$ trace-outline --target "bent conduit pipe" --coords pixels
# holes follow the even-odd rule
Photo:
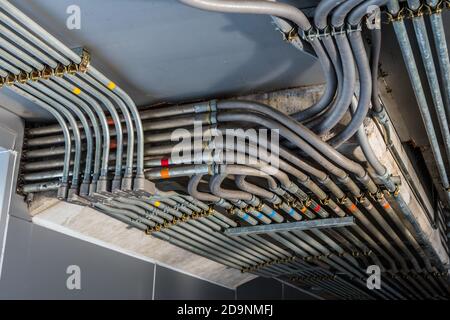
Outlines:
[[[280,133],[310,155],[324,167],[331,172],[339,176],[342,181],[346,181],[351,180],[343,170],[339,170],[324,158],[316,154],[312,155],[313,150],[309,146],[303,139],[307,141],[325,156],[332,160],[340,166],[353,173],[357,176],[358,180],[366,186],[370,192],[375,193],[378,189],[362,166],[339,153],[332,147],[323,141],[316,135],[308,129],[293,119],[279,111],[263,104],[259,103],[244,101],[226,101],[218,103],[218,110],[226,110],[241,109],[255,111],[268,116],[282,121],[282,125],[273,120],[268,119],[256,114],[241,113],[233,112],[233,114],[219,113],[217,117],[218,121],[235,121],[240,122],[244,120],[251,123],[256,123],[272,129],[279,129]],[[286,129],[286,127],[294,131],[296,134],[291,131]]]
[[[387,0],[373,0],[371,1],[367,1],[352,10],[348,16],[348,22],[356,31],[349,33],[348,37],[353,51],[358,70],[359,78],[359,102],[357,110],[354,114],[350,122],[345,129],[328,141],[336,148],[353,136],[362,124],[369,110],[369,103],[372,97],[373,91],[372,89],[373,83],[370,66],[364,46],[361,32],[356,28],[361,22],[362,18],[367,14],[367,9],[371,6],[382,6]],[[343,23],[343,19],[336,22],[338,23]],[[336,11],[332,18],[337,17]],[[376,98],[378,101],[378,92],[376,92]],[[353,3],[360,2],[362,1],[356,1]]]
[[[132,182],[131,180],[133,172],[133,165],[134,143],[134,129],[131,117],[129,112],[123,101],[109,90],[103,86],[97,81],[89,75],[82,75],[81,77],[87,82],[95,88],[114,101],[119,108],[125,120],[126,129],[127,137],[127,145],[126,162],[122,181],[121,190],[128,191],[132,189]]]
[[[377,216],[379,216],[378,213]]]
[[[369,109],[369,103],[371,98],[372,90],[371,88],[372,82],[369,63],[364,46],[361,33],[358,30],[349,34],[348,36],[354,55],[358,70],[359,78],[359,86],[360,90],[359,95],[359,105],[350,122],[342,131],[329,140],[329,142],[333,147],[337,148],[353,136],[357,130],[363,123]]]
[[[355,72],[355,65],[353,55],[346,35],[338,34],[335,37],[343,68],[343,83],[342,88],[337,100],[332,109],[327,110],[321,117],[322,121],[312,128],[314,132],[320,135],[323,135],[331,130],[341,120],[348,108],[349,102],[354,91],[356,81]]]
[[[100,174],[100,170],[102,153],[102,132],[100,127],[98,123],[98,120],[94,113],[88,105],[74,94],[65,89],[63,86],[58,84],[58,80],[54,79],[57,77],[52,77],[52,81],[47,81],[46,85],[56,91],[62,96],[80,107],[88,116],[91,122],[92,128],[94,132],[95,139],[94,156],[94,162],[93,166],[91,186],[89,192],[92,193],[96,188],[97,182],[99,178]]]
[[[101,102],[106,108],[110,114],[115,127],[116,135],[116,153],[115,170],[113,180],[113,185],[112,190],[116,190],[120,187],[122,172],[123,146],[123,132],[118,113],[110,101],[100,92],[93,88],[85,82],[80,78],[74,75],[66,75],[67,79],[77,87],[89,94],[91,99],[95,99],[96,103]],[[99,191],[106,191],[107,180],[101,180],[98,185]]]
[[[74,162],[71,186],[69,190],[69,197],[74,194],[78,194],[78,188],[79,178],[80,172],[79,172],[81,160],[81,144],[80,133],[76,123],[75,119],[69,111],[63,107],[56,101],[48,97],[32,87],[26,85],[18,84],[17,86],[23,90],[35,96],[51,106],[63,114],[67,119],[71,127],[75,142],[75,147]]]
[[[301,10],[293,6],[284,3],[280,3],[273,1],[254,1],[242,0],[244,1],[229,0],[225,1],[221,0],[178,0],[182,3],[200,9],[210,11],[233,13],[264,14],[284,18],[297,24],[302,31],[309,31],[312,27],[308,20]],[[325,76],[327,83],[325,91],[318,103],[314,107],[314,113],[323,110],[329,103],[334,96],[335,92],[335,75],[329,59],[318,39],[314,38],[309,41],[319,60]]]
[[[337,98],[336,103],[321,116],[322,121],[313,127],[313,131],[317,132],[320,136],[330,131],[342,118],[350,105],[356,83],[355,66],[353,55],[347,38],[346,32],[336,32],[334,36],[342,64],[342,85],[340,93]],[[326,8],[325,13],[331,11],[340,1],[326,0],[321,2]],[[333,28],[340,29],[344,28],[344,26],[339,19],[333,19],[332,24]],[[326,21],[326,16],[321,18],[316,26],[320,29],[322,29],[327,25],[323,22]],[[348,10],[351,8],[345,8]]]
[[[74,166],[73,169],[72,181],[69,192],[70,194],[74,194],[78,193],[79,170],[81,159],[81,143],[80,134],[77,123],[71,113],[66,109],[60,105],[54,100],[49,98],[41,93],[37,90],[33,88],[26,85],[21,84],[17,84],[18,87],[27,92],[35,96],[44,102],[63,114],[67,118],[72,129],[72,132],[74,136],[75,144]],[[30,73],[32,69],[26,64],[17,59],[11,55],[3,51],[3,56],[5,56],[17,66],[23,70]],[[9,71],[17,75],[20,71],[15,67],[5,62],[4,66],[8,67]],[[68,194],[64,191],[61,191],[61,194]]]
[[[77,98],[78,103],[86,103],[94,110],[98,117],[102,131],[103,136],[102,155],[100,171],[99,181],[106,181],[108,176],[108,169],[110,146],[110,130],[109,130],[107,118],[102,108],[98,102],[93,98],[84,92],[80,90],[78,91],[79,88],[75,86],[70,82],[64,78],[54,77],[52,79],[67,90],[71,92],[74,98]],[[98,191],[107,191],[100,188]]]
[[[29,32],[23,32],[26,34],[26,38],[34,41],[37,46],[50,49],[49,53],[60,59],[59,61],[65,65],[69,65],[69,60],[65,58],[54,50],[50,48],[44,43],[47,42],[52,46],[75,63],[80,63],[80,57],[58,40],[16,8],[7,1],[5,0],[0,0],[0,7],[26,26],[37,35],[43,39],[43,42]],[[91,66],[88,69],[88,73],[90,74],[105,86],[121,98],[130,109],[135,122],[137,134],[137,154],[136,177],[134,182],[136,191],[143,189],[143,160],[144,156],[143,135],[142,125],[137,108],[131,98],[118,86],[107,78],[100,72]]]
[[[70,132],[68,127],[64,119],[61,114],[48,104],[16,86],[11,86],[10,89],[38,105],[49,112],[57,121],[61,126],[63,133],[65,141],[64,147],[65,149],[64,160],[64,164],[60,184],[58,184],[58,193],[57,197],[60,199],[65,199],[67,195],[69,183],[69,176],[71,151],[71,141]]]
[[[381,28],[375,26],[371,31],[371,39],[372,45],[370,65],[371,65],[372,85],[372,92],[371,103],[373,112],[379,116],[382,116],[383,108],[380,103],[379,97],[378,82],[378,69],[379,59],[381,48]],[[380,7],[385,5],[389,0],[371,0],[366,2],[359,6],[350,13],[349,18],[349,22],[351,25],[355,25],[358,18],[367,13],[367,9],[371,6],[375,6]]]
[[[33,43],[39,48],[46,52],[54,58],[55,58],[65,65],[66,65],[70,62],[54,50],[48,46],[21,26],[16,23],[11,19],[2,13],[2,21],[3,21],[9,26],[21,34],[25,38],[29,40]],[[18,40],[20,44],[29,49],[31,47],[32,49],[28,51],[35,55],[37,58],[41,58],[47,63],[51,66],[56,65],[56,62],[49,58],[42,58],[42,54],[39,54],[39,51],[30,46],[26,42]],[[25,21],[29,19],[4,0],[0,5],[12,10],[13,14],[18,13],[21,18]],[[103,172],[103,176],[106,176],[107,165],[105,160],[107,159],[107,154],[109,151],[104,153],[103,166],[102,170]],[[2,29],[3,33],[6,32],[9,37],[16,40],[17,36],[15,36]],[[109,141],[107,141],[105,149],[109,149]],[[100,120],[102,118],[99,116]]]
[[[89,187],[91,174],[91,170],[93,155],[93,138],[90,126],[85,116],[77,106],[54,91],[52,91],[49,87],[44,85],[40,83],[29,83],[30,86],[32,86],[56,101],[69,110],[71,110],[80,120],[83,125],[83,130],[85,131],[86,139],[86,150],[85,169],[82,183],[80,187],[80,195],[87,195],[89,192]]]
[[[233,206],[229,202],[224,199],[212,194],[198,191],[198,186],[204,174],[196,174],[191,177],[188,184],[188,193],[194,197],[200,200],[211,202],[227,210],[233,210],[232,214],[236,214],[240,218],[251,225],[257,225],[258,221],[246,213],[241,210],[237,208],[233,208]]]
[[[91,131],[86,118],[84,115],[75,105],[71,104],[68,109],[75,113],[81,122],[81,128],[83,128],[86,133],[87,147],[87,155],[85,171],[84,176],[84,180],[82,184],[83,194],[87,194],[88,185],[90,181],[91,167],[91,163],[93,151],[93,139]],[[44,65],[38,62],[34,59],[8,42],[0,38],[3,42],[6,46],[10,52],[19,57],[24,61],[28,63],[35,68],[41,71],[44,69]],[[36,87],[42,91],[48,94],[56,100],[65,105],[70,104],[67,100],[63,99],[61,100],[57,94],[37,83],[30,83],[30,85]],[[25,43],[23,46],[31,52],[34,52],[37,56],[37,54],[33,48]],[[10,36],[14,39],[19,38],[16,36]],[[23,40],[19,40],[19,44],[20,43],[24,42]],[[95,117],[93,117],[91,121],[95,121]],[[43,82],[46,83],[47,81]]]

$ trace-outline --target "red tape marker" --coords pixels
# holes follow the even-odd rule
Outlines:
[[[160,164],[161,162],[161,166],[165,167],[169,166],[169,159],[167,158],[162,158]]]

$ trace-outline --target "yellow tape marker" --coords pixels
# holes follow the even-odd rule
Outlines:
[[[116,84],[115,83],[111,81],[112,82],[109,82],[107,86],[110,90],[114,90],[116,86]]]
[[[74,94],[79,95],[81,92],[81,90],[77,87],[75,87],[72,91]]]
[[[161,203],[159,201],[155,201],[154,206],[159,207]]]

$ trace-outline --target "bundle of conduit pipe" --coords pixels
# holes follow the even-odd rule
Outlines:
[[[419,43],[439,122],[440,133],[446,142],[446,151],[441,151],[431,116],[403,20],[398,15],[424,8],[422,2],[412,0],[402,6],[396,1],[376,0],[321,0],[311,20],[296,7],[276,1],[179,0],[184,4],[204,10],[233,13],[269,15],[297,49],[310,51],[319,61],[326,79],[326,87],[319,101],[305,110],[289,116],[267,105],[251,101],[232,100],[212,101],[138,111],[131,98],[113,82],[89,64],[87,53],[75,53],[6,1],[0,0],[0,72],[3,86],[34,102],[54,116],[57,124],[31,128],[27,131],[21,176],[23,193],[56,192],[59,199],[92,207],[148,234],[230,267],[261,276],[278,278],[296,285],[318,287],[338,299],[441,299],[449,296],[447,275],[427,237],[422,232],[402,195],[396,192],[399,183],[376,157],[368,142],[363,123],[367,116],[375,118],[389,132],[391,125],[378,95],[377,77],[381,38],[381,28],[371,30],[372,43],[369,61],[362,35],[368,10],[372,6],[387,7],[391,15],[447,197],[444,202],[450,201],[450,192],[444,157],[450,155],[450,134],[443,101],[449,101],[450,89],[449,61],[439,9],[429,15],[446,92],[439,92],[438,74],[430,52],[432,39],[428,39],[423,15],[417,15],[412,19]],[[223,231],[236,227],[263,225],[353,216],[356,223],[350,227],[229,236]],[[248,139],[242,149],[214,138],[214,131],[242,127],[277,129],[281,138],[279,147],[270,140]],[[173,158],[172,130],[183,127],[186,137],[195,137],[195,123],[203,124],[202,138],[210,137],[200,146],[193,144],[194,158]],[[351,138],[357,140],[372,171],[345,156],[337,149]],[[366,283],[366,267],[378,264],[384,276],[381,290],[368,290]],[[272,170],[270,157],[255,152],[262,143],[279,152],[279,169]],[[443,5],[435,0],[427,0],[428,9]],[[348,113],[352,118],[345,126],[339,125]],[[238,164],[228,161],[228,155],[233,155]]]

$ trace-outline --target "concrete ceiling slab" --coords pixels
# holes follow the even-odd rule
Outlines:
[[[32,2],[25,0],[17,0],[12,3],[68,46],[73,48],[82,46],[88,48],[92,55],[92,63],[126,90],[139,106],[159,102],[174,102],[251,93],[322,83],[323,79],[320,68],[314,58],[293,48],[289,43],[282,41],[269,16],[211,13],[188,7],[175,0],[76,0],[37,0]],[[69,15],[66,11],[69,5],[79,5],[81,12],[81,29],[69,30],[65,24]],[[25,108],[11,108],[22,117],[30,118],[43,116],[37,107],[25,102]],[[317,1],[289,1],[303,7],[312,7]],[[0,103],[8,107],[8,96],[0,95]]]

